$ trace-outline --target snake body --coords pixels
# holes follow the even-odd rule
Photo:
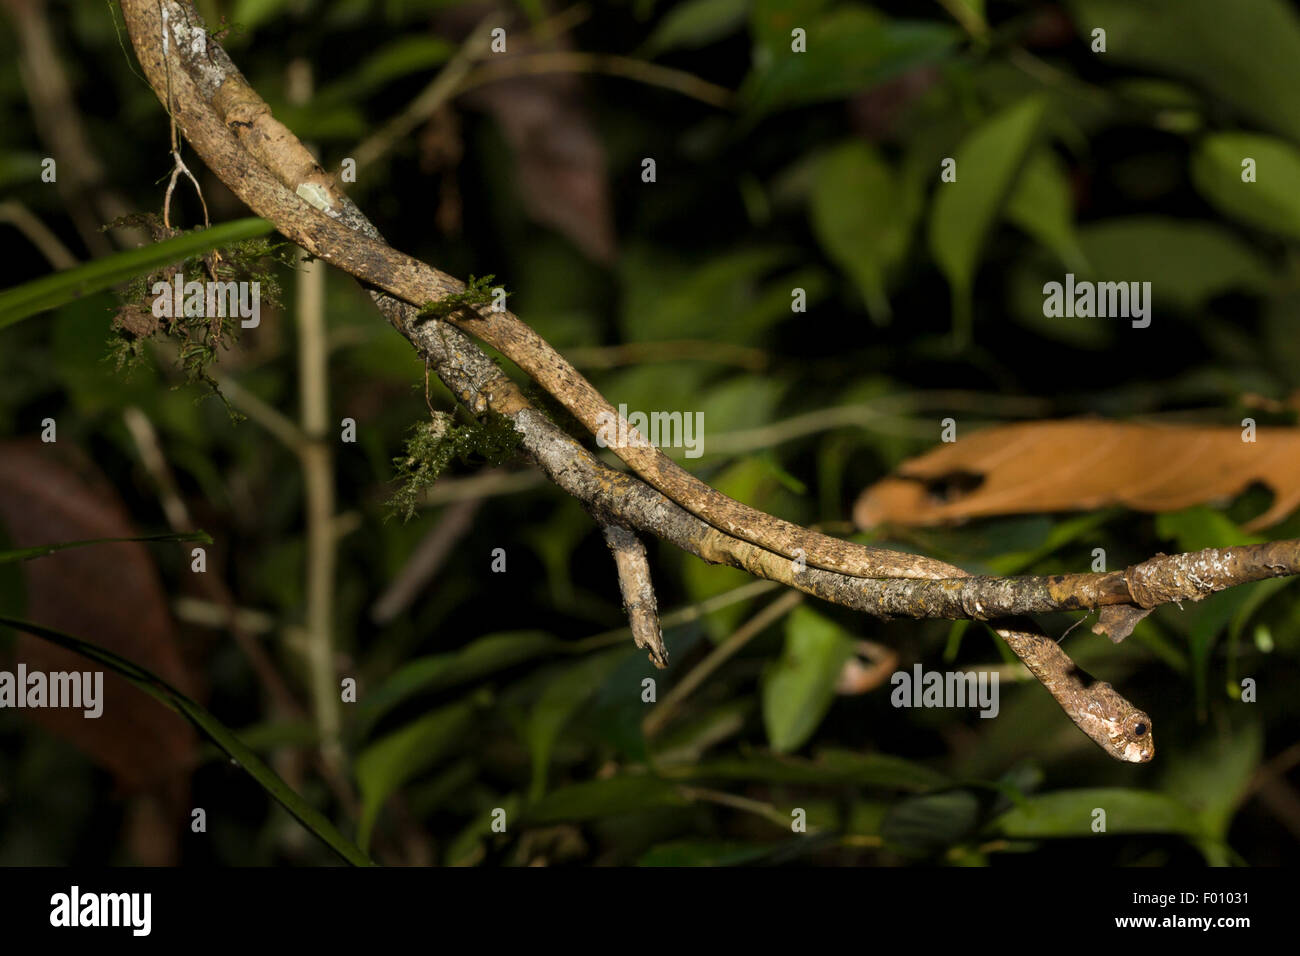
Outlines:
[[[657,490],[717,529],[792,559],[802,556],[811,565],[856,577],[944,579],[968,576],[965,570],[933,558],[866,546],[821,534],[763,513],[714,489],[678,465],[628,426],[628,441],[609,446],[614,453]],[[1095,680],[1075,665],[1058,643],[1034,631],[1004,627],[994,628],[1082,731],[1114,758],[1128,762],[1147,762],[1155,755],[1150,717],[1130,703],[1108,683]],[[448,317],[454,324],[504,353],[595,434],[602,421],[617,420],[618,413],[590,383],[542,337],[510,312],[467,308]]]
[[[249,85],[216,40],[210,37],[189,0],[123,0],[122,9],[138,58],[155,91],[197,152],[241,200],[307,251],[412,307],[384,311],[414,316],[416,307],[465,290],[462,282],[390,247],[366,218]],[[642,439],[611,448],[633,471],[662,494],[720,531],[786,557],[820,568],[859,578],[948,578],[965,576],[965,571],[931,558],[860,545],[811,531],[753,509],[711,488]],[[1149,719],[1109,686],[1085,676],[1053,641],[1032,631],[1000,627],[999,634],[1084,732],[1116,759],[1142,763],[1153,755]],[[526,372],[592,432],[599,433],[602,416],[618,416],[604,397],[540,336],[507,310],[465,308],[447,317],[454,325],[490,344]]]

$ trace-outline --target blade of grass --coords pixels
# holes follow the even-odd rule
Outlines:
[[[105,543],[173,541],[177,542],[196,541],[211,545],[212,539],[206,532],[196,531],[179,533],[165,533],[141,536],[97,538],[43,545],[29,548],[0,551],[0,564],[30,560],[68,549]]]
[[[349,863],[356,866],[372,866],[373,861],[335,828],[327,818],[303,799],[211,713],[153,673],[101,647],[49,628],[0,614],[0,624],[36,636],[98,662],[117,673],[140,689],[188,719],[229,756],[307,829]]]
[[[56,308],[78,298],[104,290],[171,263],[243,240],[265,235],[275,228],[267,221],[253,216],[189,233],[157,243],[107,256],[77,267],[61,271],[0,292],[0,330],[38,313]]]

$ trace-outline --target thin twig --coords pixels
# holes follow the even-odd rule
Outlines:
[[[216,372],[213,377],[222,394],[229,399],[232,405],[246,414],[248,418],[261,426],[295,455],[301,455],[307,441],[297,424],[230,377]]]
[[[664,644],[645,546],[634,533],[618,524],[602,520],[604,537],[613,555],[624,606],[629,619],[630,630],[636,646],[649,651],[649,659],[657,668],[666,668],[668,664],[668,652]]]
[[[662,615],[660,621],[661,627],[674,627],[698,620],[713,612],[762,595],[778,588],[776,583],[763,580],[755,580],[702,601],[675,609]],[[595,634],[566,646],[566,650],[576,655],[623,643],[631,634],[631,628],[627,626]]]
[[[332,527],[336,509],[332,450],[328,434],[329,422],[328,340],[325,319],[325,266],[317,261],[306,261],[295,272],[296,294],[295,315],[298,334],[300,429],[305,439],[299,452],[305,502],[306,541],[305,560],[306,603],[305,626],[309,639],[307,655],[314,714],[326,764],[342,767],[340,692],[336,674],[333,633],[334,593],[338,542]],[[312,83],[309,61],[297,59],[290,62],[287,72],[289,101],[304,104],[310,100]]]
[[[225,629],[236,626],[250,634],[260,635],[274,632],[279,624],[275,615],[256,609],[234,607],[233,613],[223,605],[214,602],[181,595],[172,601],[172,610],[178,619],[190,624],[215,629]]]
[[[763,349],[702,340],[668,340],[652,342],[633,342],[607,346],[577,347],[566,351],[570,360],[578,368],[609,368],[655,362],[672,362],[684,360],[698,360],[730,365],[757,371],[765,369],[769,364],[769,356]]]
[[[989,25],[981,14],[964,0],[938,0],[939,5],[943,7],[962,27],[970,36],[981,41],[987,40],[989,33]]]
[[[68,269],[78,264],[78,260],[49,228],[23,204],[16,200],[0,202],[0,221],[8,222],[15,226],[43,255],[54,269]]]
[[[358,172],[372,164],[459,92],[462,81],[469,73],[475,61],[488,51],[491,32],[500,15],[494,12],[479,23],[452,58],[426,87],[404,110],[359,144],[351,153]]]
[[[468,500],[483,499],[525,491],[548,484],[546,477],[535,469],[508,471],[501,469],[492,469],[463,478],[442,478],[421,495],[419,503],[422,508],[434,507],[450,503]]]
[[[793,817],[783,813],[772,804],[737,795],[711,789],[684,785],[679,787],[679,792],[687,799],[694,801],[705,801],[759,816],[785,829],[790,829]],[[809,826],[806,831],[809,835],[818,832],[818,828]]]
[[[302,431],[295,422],[248,390],[231,377],[216,372],[214,378],[223,395],[237,408],[258,424],[296,455],[301,455],[308,442]]]
[[[17,64],[32,121],[43,144],[57,164],[56,186],[64,200],[64,208],[89,252],[98,257],[110,253],[113,245],[100,229],[102,224],[127,214],[131,208],[125,198],[108,184],[104,166],[92,146],[66,72],[60,43],[50,25],[46,2],[8,0],[4,5],[13,21],[17,48]],[[141,229],[117,229],[112,237],[122,247],[139,245],[147,238]]]
[[[219,576],[212,574],[196,575],[198,589],[207,593],[210,599],[224,611],[227,624],[237,644],[278,712],[286,716],[298,716],[303,712],[263,646],[243,626],[237,615],[233,597]],[[188,509],[179,495],[174,477],[165,457],[155,428],[146,415],[137,407],[128,407],[123,414],[123,420],[140,455],[141,461],[153,481],[162,501],[164,512],[174,532],[188,532],[196,530]]]
[[[371,619],[378,625],[388,624],[409,607],[435,576],[461,538],[471,529],[474,517],[482,503],[481,497],[451,504],[430,530],[409,557],[402,568],[371,608]]]
[[[456,91],[462,93],[486,84],[515,77],[557,73],[597,73],[631,80],[666,89],[721,109],[733,109],[737,95],[726,88],[703,80],[689,73],[646,61],[620,55],[571,51],[543,51],[521,54],[479,66],[465,78]]]
[[[657,735],[683,701],[723,664],[766,628],[793,610],[804,598],[799,592],[790,591],[774,600],[740,627],[724,642],[716,647],[670,691],[642,721],[642,730],[647,739]]]

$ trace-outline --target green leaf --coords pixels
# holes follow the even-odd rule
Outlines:
[[[488,635],[478,639],[454,652],[426,656],[409,660],[394,672],[376,689],[368,693],[358,712],[357,721],[362,728],[371,726],[398,704],[421,692],[428,692],[465,683],[555,650],[563,644],[551,635],[538,631],[522,631]]]
[[[950,785],[947,777],[922,765],[886,754],[855,752],[828,748],[819,751],[815,760],[767,753],[755,753],[742,756],[723,757],[686,766],[674,766],[664,771],[674,779],[707,780],[739,780],[808,785],[868,787],[913,792],[921,792]]]
[[[528,824],[543,824],[587,820],[616,815],[634,813],[667,807],[684,807],[691,802],[681,793],[677,785],[653,776],[628,774],[609,778],[592,780],[560,788],[529,805],[524,814]]]
[[[39,153],[20,151],[8,147],[0,157],[0,189],[10,190],[22,184],[34,184],[39,182],[42,171],[42,162],[46,157]]]
[[[1026,162],[1008,199],[1005,211],[1006,218],[1055,252],[1069,269],[1083,271],[1085,264],[1074,224],[1073,203],[1070,187],[1063,164],[1051,148],[1043,147],[1034,151]]]
[[[1206,299],[1232,289],[1259,290],[1266,288],[1270,280],[1270,267],[1252,249],[1221,228],[1209,223],[1154,217],[1130,217],[1101,221],[1080,231],[1084,254],[1092,267],[1092,277],[1103,280],[1151,280],[1153,297],[1190,311],[1199,307]]]
[[[0,328],[4,328],[33,315],[56,308],[68,302],[112,287],[171,263],[240,241],[264,235],[274,230],[272,224],[260,218],[247,218],[210,227],[140,248],[117,253],[74,268],[55,273],[0,292]]]
[[[259,753],[268,753],[282,748],[303,749],[319,746],[320,736],[314,723],[309,719],[280,721],[275,720],[244,726],[237,731],[238,738],[250,749]],[[210,743],[203,746],[200,756],[201,761],[208,762],[224,759],[222,748]]]
[[[653,764],[660,769],[673,764],[684,764],[694,768],[704,752],[721,741],[738,734],[744,726],[755,704],[752,697],[741,696],[677,723],[657,737],[653,749]]]
[[[1192,179],[1200,193],[1225,215],[1254,226],[1293,238],[1300,238],[1300,150],[1285,141],[1268,136],[1248,133],[1218,133],[1202,140],[1192,158],[1191,169]],[[1243,182],[1242,161],[1247,158],[1255,160],[1255,182]]]
[[[105,543],[134,542],[154,542],[169,541],[180,542],[197,541],[211,545],[212,539],[205,531],[178,533],[165,533],[141,536],[98,538],[67,542],[13,550],[0,551],[0,564],[34,559],[65,550]]]
[[[1276,584],[1272,581],[1256,581],[1211,595],[1179,612],[1180,621],[1186,628],[1197,710],[1203,720],[1206,713],[1209,694],[1209,677],[1212,660],[1212,652],[1220,636],[1228,630],[1234,619],[1238,620],[1260,601],[1259,592],[1264,591],[1266,595]]]
[[[868,753],[830,748],[818,750],[816,763],[834,776],[856,786],[894,789],[911,792],[921,792],[946,786],[951,782],[946,776],[925,766],[890,754]]]
[[[886,277],[903,259],[911,233],[912,222],[905,193],[893,171],[875,149],[859,141],[851,141],[832,150],[822,158],[810,199],[810,210],[814,232],[831,259],[853,278],[873,319],[881,323],[890,317],[890,306],[886,294]]]
[[[1070,0],[1075,23],[1104,26],[1107,32],[1107,52],[1101,57],[1190,80],[1263,127],[1300,141],[1300,100],[1294,94],[1300,86],[1300,21],[1292,5],[1282,0],[1234,0],[1230,5],[1216,0]]]
[[[306,104],[292,104],[272,101],[274,115],[297,135],[319,141],[338,140],[360,140],[373,129],[365,110],[350,103],[321,104],[314,100]]]
[[[231,20],[250,32],[262,23],[283,15],[290,4],[290,0],[237,0]]]
[[[130,369],[120,368],[107,357],[111,350],[110,316],[120,305],[119,297],[106,290],[65,304],[43,317],[42,325],[48,330],[50,351],[49,374],[66,392],[70,402],[80,416],[90,420],[120,413],[133,404],[152,416],[161,414],[165,408],[183,405],[192,410],[190,403],[167,402],[167,386],[158,373],[158,363],[144,359]]]
[[[791,39],[791,30],[796,27],[806,27],[819,16],[831,0],[753,0],[750,28],[755,46],[754,56],[756,60],[770,59],[782,46],[788,51]]]
[[[521,799],[518,794],[511,794],[491,798],[491,809],[481,810],[461,832],[447,846],[445,861],[448,866],[469,866],[477,864],[484,854],[483,844],[494,838],[501,839],[500,831],[493,828],[499,818],[497,811],[503,811],[507,823],[519,818]]]
[[[646,53],[653,56],[673,48],[696,48],[710,44],[732,33],[744,23],[749,13],[750,0],[690,0],[671,9],[660,22],[646,43]]]
[[[324,103],[330,105],[352,103],[390,82],[412,73],[427,71],[449,59],[455,51],[455,45],[433,33],[404,36],[385,46],[365,59],[357,69],[326,87],[314,98],[313,109]]]
[[[1014,838],[1093,837],[1094,809],[1105,810],[1106,834],[1151,833],[1169,833],[1196,836],[1200,834],[1200,825],[1193,811],[1184,803],[1165,794],[1147,791],[1118,788],[1091,788],[1059,791],[1030,797],[1013,807],[992,823],[993,828],[1003,836]]]
[[[481,694],[428,713],[371,745],[356,758],[354,768],[362,803],[357,839],[362,848],[368,847],[374,823],[388,797],[410,779],[435,765],[461,743],[467,731],[473,726],[476,710],[485,702]]]
[[[762,680],[763,716],[769,742],[775,752],[784,753],[798,749],[812,736],[834,700],[834,689],[844,664],[852,654],[853,643],[851,638],[837,623],[801,605],[793,611],[787,620],[785,648],[781,658],[767,667]]]
[[[1229,626],[1229,636],[1235,642],[1241,635],[1244,629],[1261,607],[1277,593],[1295,584],[1297,580],[1295,577],[1285,577],[1250,583],[1249,588],[1249,598],[1239,606],[1234,613]]]
[[[804,758],[760,752],[738,756],[727,756],[690,765],[666,768],[663,772],[674,779],[705,780],[736,780],[808,785],[837,785],[843,782],[839,776],[815,762]]]
[[[716,489],[737,500],[765,510],[772,504],[771,493],[773,482],[769,473],[756,459],[746,458],[736,462],[719,473],[711,483]],[[691,603],[699,603],[740,587],[753,580],[745,571],[727,566],[709,564],[687,556],[682,567],[683,581]],[[725,640],[748,613],[752,602],[746,601],[724,607],[706,616],[703,622],[710,638],[716,643]]]
[[[1232,290],[1265,291],[1271,283],[1269,265],[1253,249],[1222,228],[1211,223],[1150,216],[1107,219],[1079,229],[1079,241],[1090,268],[1075,278],[1093,281],[1150,281],[1158,321],[1162,304],[1192,313],[1210,298]],[[1082,347],[1102,347],[1113,338],[1117,325],[1114,319],[1046,317],[1043,312],[1045,282],[1062,282],[1065,276],[1057,265],[1038,255],[1015,270],[1012,283],[1013,314],[1020,323]]]
[[[1023,573],[1037,563],[1065,546],[1094,531],[1122,513],[1120,509],[1108,509],[1051,522],[1046,536],[1035,541],[1031,547],[1024,549],[1010,548],[1004,549],[984,562],[990,573],[1000,575],[1010,575]]]
[[[564,726],[630,652],[624,647],[601,654],[593,655],[568,666],[547,683],[531,711],[525,734],[531,758],[532,776],[529,799],[536,800],[545,792],[548,767],[553,746]]]
[[[637,865],[650,867],[717,866],[735,866],[759,860],[773,852],[772,847],[742,843],[735,841],[678,840],[654,846],[641,856]]]
[[[875,86],[913,68],[943,60],[961,39],[960,31],[948,25],[929,21],[893,20],[862,6],[846,5],[818,15],[791,12],[787,3],[755,14],[774,26],[755,31],[760,40],[755,49],[755,66],[742,91],[751,119],[778,108],[838,98]],[[806,29],[807,52],[792,51],[792,29]]]
[[[735,376],[702,388],[692,396],[688,407],[703,413],[703,422],[707,422],[712,435],[752,428],[760,428],[771,422],[782,400],[786,383],[773,376]],[[744,460],[754,462],[765,474],[765,478],[774,480],[774,494],[776,485],[785,485],[785,480],[773,468],[766,452]],[[710,442],[698,441],[704,429],[696,429],[691,438],[696,451],[708,454]],[[681,448],[689,452],[685,440],[684,433]]]
[[[1210,865],[1226,865],[1230,862],[1224,853],[1228,831],[1234,815],[1260,762],[1263,751],[1263,731],[1258,721],[1250,720],[1212,735],[1191,750],[1178,750],[1171,753],[1162,782],[1162,789],[1189,807],[1195,814],[1205,839],[1201,847]]]
[[[974,830],[979,820],[980,804],[976,795],[967,790],[952,790],[939,793],[907,798],[890,809],[881,824],[880,832],[883,839],[891,845],[923,852],[939,849],[960,841]]]
[[[31,634],[102,664],[157,700],[183,716],[218,746],[308,830],[351,864],[361,866],[373,865],[367,855],[338,832],[330,821],[294,791],[230,730],[208,711],[153,673],[101,647],[46,627],[10,617],[0,616],[0,624]]]
[[[948,279],[952,290],[954,333],[959,344],[969,341],[972,316],[971,298],[976,267],[985,239],[1032,143],[1047,103],[1045,96],[1034,94],[992,116],[965,139],[955,152],[956,181],[939,183],[929,222],[930,247],[936,261]]]
[[[1222,512],[1200,505],[1178,511],[1162,513],[1156,516],[1155,526],[1157,535],[1162,539],[1175,541],[1178,550],[1185,552],[1197,551],[1209,548],[1220,548],[1262,542],[1263,537],[1244,532]]]
[[[625,291],[625,305],[621,326],[628,341],[640,341],[690,338],[737,342],[753,337],[760,327],[737,328],[737,319],[751,312],[758,301],[762,275],[796,256],[794,247],[767,247],[738,248],[704,261],[667,260],[638,249],[625,257],[622,268]],[[783,282],[781,312],[757,316],[769,322],[790,314],[790,287]],[[664,375],[654,372],[662,387]]]

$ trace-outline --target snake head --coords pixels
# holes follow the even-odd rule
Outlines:
[[[1150,716],[1132,705],[1107,682],[1097,682],[1085,691],[1086,700],[1076,719],[1076,723],[1096,742],[1112,756],[1125,762],[1144,763],[1152,759],[1155,751]]]
[[[1112,747],[1125,761],[1139,763],[1150,761],[1154,755],[1154,746],[1150,717],[1144,712],[1135,708],[1121,722],[1119,735],[1112,737]]]

